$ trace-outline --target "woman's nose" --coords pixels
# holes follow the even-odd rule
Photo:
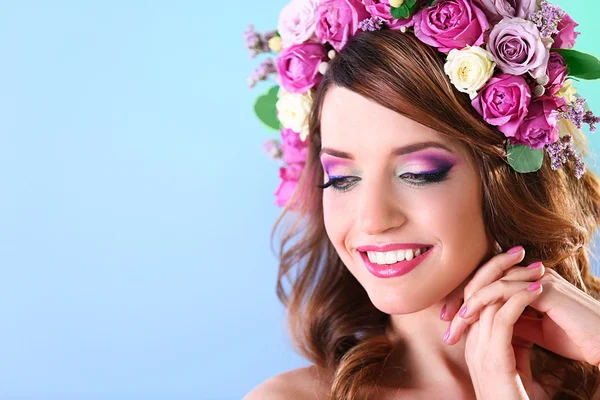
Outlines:
[[[358,226],[361,231],[366,234],[371,235],[379,234],[392,228],[396,228],[404,224],[406,220],[406,215],[401,209],[401,202],[392,191],[389,185],[381,184],[375,185],[363,185],[358,203]]]

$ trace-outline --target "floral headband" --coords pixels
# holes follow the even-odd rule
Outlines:
[[[389,29],[404,31],[411,29],[419,40],[447,55],[444,69],[454,87],[470,96],[471,104],[487,123],[496,127],[506,138],[507,160],[514,170],[524,173],[536,171],[541,168],[545,152],[550,157],[552,170],[556,170],[568,161],[573,161],[578,180],[586,172],[586,165],[573,149],[572,132],[588,123],[592,133],[599,120],[586,106],[586,99],[578,96],[569,77],[581,79],[600,79],[600,61],[592,56],[572,49],[579,33],[574,31],[578,25],[561,8],[546,1],[526,0],[293,0],[282,9],[276,31],[257,33],[251,24],[245,34],[246,44],[252,58],[261,53],[277,54],[265,59],[249,78],[249,87],[274,75],[277,84],[257,99],[254,108],[259,119],[268,127],[280,132],[281,138],[268,140],[263,145],[264,153],[283,164],[280,170],[281,183],[275,193],[277,206],[285,206],[293,192],[304,167],[307,152],[308,118],[314,91],[326,70],[328,64],[356,32]]]

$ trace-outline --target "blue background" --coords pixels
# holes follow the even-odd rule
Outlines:
[[[285,334],[284,313],[275,296],[277,264],[269,243],[272,225],[279,213],[272,194],[279,182],[277,165],[261,154],[262,141],[274,135],[264,130],[252,111],[253,100],[271,84],[247,90],[246,78],[260,60],[249,60],[242,35],[250,21],[261,31],[275,28],[283,0],[212,2],[184,1],[107,1],[98,2],[62,1],[3,1],[0,5],[0,168],[0,258],[3,273],[0,282],[0,399],[237,399],[271,375],[308,364],[292,351]],[[600,31],[592,1],[562,2],[584,32],[576,48],[600,55],[597,41]],[[577,85],[581,94],[587,96],[592,109],[600,110],[600,84],[584,82]],[[600,149],[600,137],[590,135],[594,149]]]

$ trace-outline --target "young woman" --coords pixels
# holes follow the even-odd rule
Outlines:
[[[452,85],[439,52],[407,31],[386,29],[359,31],[349,39],[331,61],[315,89],[308,126],[307,155],[302,176],[277,225],[284,227],[277,294],[289,311],[289,328],[296,350],[315,365],[286,372],[264,381],[244,399],[600,399],[600,280],[591,274],[589,257],[592,236],[600,223],[600,184],[591,170],[577,177],[578,164],[567,163],[554,170],[547,157],[539,169],[530,173],[518,173],[507,161],[505,137],[480,114],[471,99]],[[506,98],[496,93],[496,107]]]

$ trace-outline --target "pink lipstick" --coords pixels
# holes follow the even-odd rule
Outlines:
[[[381,278],[390,278],[403,275],[409,272],[415,268],[430,254],[433,247],[430,247],[428,250],[411,260],[400,261],[393,264],[383,265],[376,264],[371,262],[366,252],[358,250],[368,271],[375,276]],[[370,246],[365,246],[357,249],[367,248]],[[370,251],[376,251],[374,250],[369,250]]]

